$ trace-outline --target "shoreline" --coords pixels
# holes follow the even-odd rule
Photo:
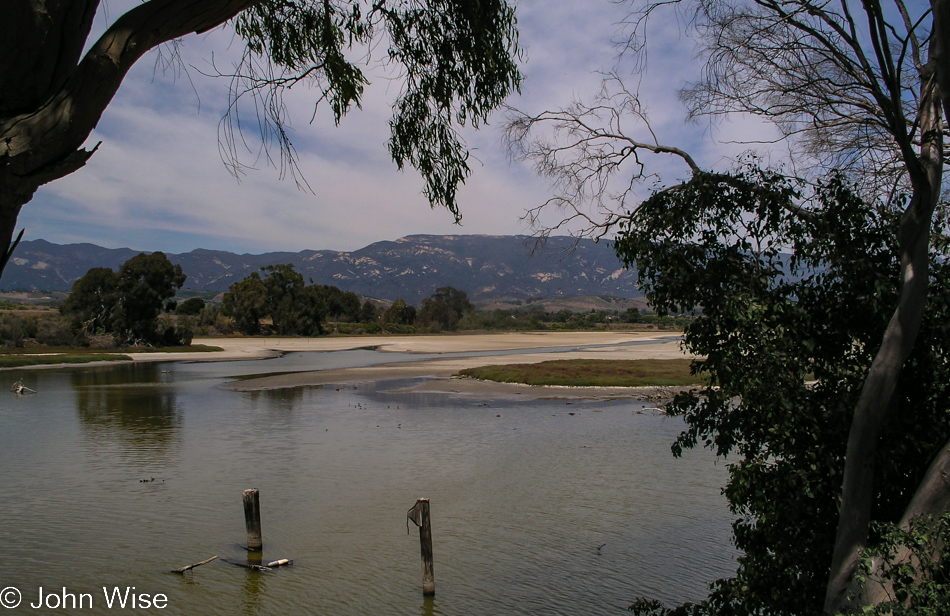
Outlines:
[[[419,382],[408,386],[402,385],[387,391],[403,393],[442,393],[454,395],[509,397],[521,399],[606,399],[629,398],[654,401],[667,400],[683,388],[659,387],[588,387],[542,386],[498,382],[455,376],[463,369],[495,364],[536,363],[552,359],[609,359],[622,360],[683,358],[679,334],[672,332],[538,332],[388,335],[312,338],[269,337],[225,338],[196,338],[192,343],[219,346],[223,351],[182,353],[125,353],[132,361],[110,361],[7,368],[2,370],[33,370],[88,367],[134,363],[175,362],[225,362],[270,359],[292,352],[330,352],[372,348],[380,352],[436,355],[481,352],[482,356],[433,358],[356,367],[295,372],[227,382],[220,387],[233,391],[249,392],[302,387],[318,387],[375,382],[415,380]]]
[[[416,384],[387,390],[402,393],[443,393],[459,395],[510,396],[521,398],[587,398],[610,399],[634,397],[645,400],[668,399],[680,389],[667,387],[586,387],[540,386],[498,382],[455,376],[460,370],[494,364],[536,363],[552,359],[671,359],[684,357],[678,335],[649,333],[619,334],[596,332],[538,332],[530,334],[488,334],[393,337],[379,337],[378,344],[351,344],[348,348],[376,347],[380,352],[452,353],[505,351],[506,354],[425,359],[420,361],[376,364],[372,366],[306,371],[234,381],[221,385],[225,389],[245,392],[304,387],[316,387],[385,381],[418,380]],[[339,339],[327,339],[325,344],[342,350]],[[556,352],[538,352],[538,349],[565,348]],[[524,353],[510,353],[520,350]]]

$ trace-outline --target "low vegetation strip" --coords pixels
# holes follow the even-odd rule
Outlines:
[[[461,370],[460,375],[485,380],[510,383],[522,383],[531,385],[568,386],[630,387],[659,386],[686,386],[703,384],[702,378],[690,374],[690,359],[658,360],[582,360],[553,360],[530,364],[492,365]]]
[[[67,353],[53,353],[31,354],[24,353],[0,354],[0,368],[7,368],[62,364],[78,364],[103,361],[131,361],[130,357],[126,355],[110,353]]]

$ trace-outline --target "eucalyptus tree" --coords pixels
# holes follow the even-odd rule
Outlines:
[[[799,557],[826,560],[820,566],[827,575],[815,595],[816,576],[811,575],[811,596],[802,611],[833,613],[850,607],[882,604],[892,587],[870,582],[857,570],[868,545],[872,519],[881,512],[882,476],[896,481],[894,474],[882,473],[886,425],[916,410],[900,387],[927,316],[936,223],[946,220],[940,205],[946,141],[946,114],[950,112],[950,1],[934,0],[928,4],[909,4],[901,0],[833,0],[676,0],[639,5],[631,11],[623,55],[642,60],[650,47],[647,35],[651,21],[664,9],[680,10],[704,60],[702,77],[680,90],[689,117],[714,119],[743,114],[772,122],[796,165],[814,183],[834,169],[843,172],[851,189],[874,206],[859,208],[864,220],[849,223],[849,233],[804,233],[824,254],[817,262],[832,262],[841,242],[865,243],[886,220],[894,259],[875,260],[870,253],[850,255],[882,270],[866,301],[877,304],[883,299],[886,316],[870,338],[852,341],[864,350],[859,359],[844,353],[837,360],[863,378],[840,389],[849,406],[844,427],[846,437],[828,458],[816,461],[836,484],[832,509],[821,508],[835,528],[824,550]],[[710,240],[729,246],[740,235],[767,230],[773,241],[789,240],[770,225],[827,222],[845,211],[841,201],[820,198],[825,189],[800,187],[780,198],[766,198],[775,188],[754,173],[706,169],[683,148],[661,142],[650,128],[644,103],[624,85],[619,70],[608,77],[595,100],[533,115],[515,112],[507,131],[514,156],[531,161],[555,186],[553,198],[528,213],[536,223],[547,209],[560,208],[562,216],[540,234],[570,225],[602,238],[620,225],[619,256],[632,261],[651,254],[638,239],[638,229],[666,224],[669,234],[679,234],[676,224],[695,233],[677,236],[695,259],[710,248]],[[918,468],[901,477],[899,525],[907,531],[915,519],[923,520],[950,512],[950,488],[943,478],[950,463],[950,431],[933,426],[943,440],[929,450]],[[724,404],[711,416],[687,416],[689,435],[712,444],[720,432],[756,433],[756,419],[738,426],[730,405]],[[653,155],[671,156],[682,162],[687,179],[651,188],[643,186],[658,179],[646,157]],[[768,448],[749,451],[740,465],[766,464],[781,453]],[[914,563],[907,550],[873,562],[872,572],[883,566]],[[689,277],[688,266],[668,261],[657,277]],[[737,264],[764,249],[756,242],[730,256]],[[738,544],[765,521],[761,518],[735,529]],[[701,297],[678,288],[685,296],[660,298],[667,308]],[[670,198],[680,204],[676,217],[663,208],[643,207]],[[763,558],[783,560],[782,545],[760,551]],[[833,427],[819,422],[810,429],[820,440]],[[795,398],[784,388],[789,414],[797,411]],[[768,488],[755,482],[744,486],[745,494]],[[724,337],[736,321],[717,322]],[[780,607],[759,606],[763,613],[782,613]],[[789,567],[789,588],[801,581]],[[745,352],[767,353],[766,348],[751,346]],[[749,202],[737,209],[737,192]],[[762,204],[780,207],[782,218]],[[910,432],[886,438],[914,439]],[[878,237],[875,252],[889,242]],[[728,590],[741,594],[742,584]]]
[[[466,148],[457,130],[462,125],[478,126],[520,82],[514,9],[504,0],[378,0],[145,0],[122,14],[96,40],[91,40],[94,21],[105,5],[99,0],[5,0],[0,6],[0,272],[22,234],[13,240],[17,217],[39,187],[81,169],[100,146],[83,146],[133,65],[149,50],[191,34],[228,24],[247,45],[242,61],[231,72],[231,113],[224,123],[223,150],[227,164],[238,173],[237,147],[241,126],[235,110],[240,97],[253,96],[260,114],[256,127],[265,141],[276,141],[282,171],[294,172],[295,154],[285,126],[283,93],[292,86],[305,83],[313,88],[315,106],[325,102],[336,121],[360,102],[368,81],[360,50],[385,48],[384,60],[398,67],[402,85],[393,107],[389,149],[397,166],[414,165],[425,179],[425,192],[433,206],[445,206],[459,217],[455,194],[469,173]]]

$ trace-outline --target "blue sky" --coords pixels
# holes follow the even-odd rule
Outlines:
[[[226,169],[219,155],[218,126],[227,98],[227,79],[206,77],[212,57],[224,67],[240,46],[229,31],[220,29],[205,35],[184,38],[181,49],[189,74],[156,71],[156,53],[146,56],[134,67],[88,143],[103,142],[84,170],[41,188],[19,217],[27,239],[44,239],[58,243],[90,242],[105,246],[180,253],[200,247],[252,253],[314,249],[354,250],[373,242],[414,234],[513,234],[530,232],[521,219],[527,209],[547,199],[550,187],[527,166],[509,161],[501,143],[501,115],[480,131],[465,133],[474,154],[473,173],[459,195],[463,218],[459,227],[449,212],[431,209],[421,193],[422,181],[414,170],[397,171],[386,150],[390,105],[399,88],[383,74],[371,75],[362,110],[353,110],[336,128],[327,109],[321,109],[311,123],[313,91],[300,90],[288,99],[300,166],[315,194],[304,191],[249,152],[242,160],[256,168],[237,181]],[[527,112],[557,108],[596,92],[600,79],[597,71],[612,68],[616,59],[611,39],[616,37],[626,8],[610,0],[526,0],[517,3],[522,44],[526,53],[524,90],[508,103]],[[685,111],[676,99],[676,90],[699,73],[693,42],[681,33],[681,25],[672,13],[654,21],[647,72],[628,76],[628,83],[638,83],[659,140],[688,149],[703,165],[718,166],[745,148],[731,143],[762,129],[754,123],[736,123],[715,127],[684,123]],[[96,25],[101,30],[135,0],[112,0]],[[667,179],[674,179],[679,170],[667,168]]]

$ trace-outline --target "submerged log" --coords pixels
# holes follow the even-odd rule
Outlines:
[[[267,572],[272,571],[271,567],[263,565],[252,564],[230,559],[221,559],[225,562],[237,566],[250,570],[263,572]]]
[[[194,568],[202,565],[207,564],[217,559],[219,557],[216,555],[205,560],[176,569],[171,571],[173,573],[182,574],[187,571]]]

